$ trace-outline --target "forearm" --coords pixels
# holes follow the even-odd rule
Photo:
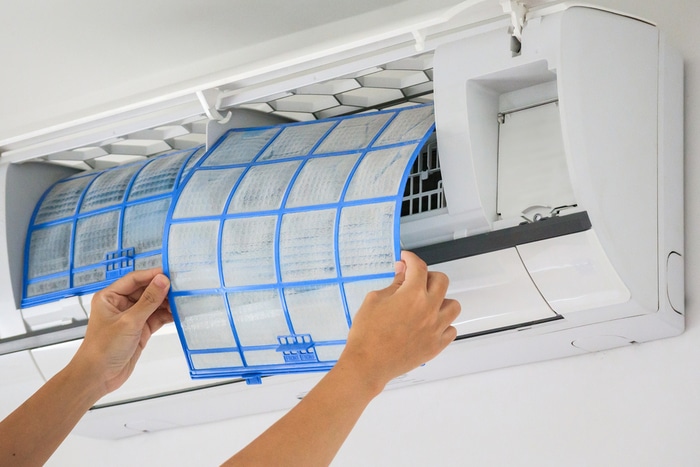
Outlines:
[[[121,278],[95,295],[92,301],[91,312],[84,340],[70,364],[53,377],[27,401],[0,423],[0,466],[43,465],[85,413],[103,396],[119,387],[127,379],[150,336],[164,324],[172,320],[166,296],[169,288],[169,279],[162,275],[160,268],[133,272]]]
[[[330,463],[369,403],[383,389],[383,384],[361,379],[362,374],[350,361],[346,363],[342,358],[338,363],[304,398],[300,403],[249,445],[225,463],[226,466],[271,466],[282,465],[325,466]]]
[[[96,382],[97,378],[91,377],[89,368],[80,362],[73,362],[52,378],[28,400],[0,423],[0,465],[27,466],[43,465],[90,407],[101,397],[104,391]]]

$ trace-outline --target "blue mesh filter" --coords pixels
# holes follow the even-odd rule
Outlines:
[[[61,180],[48,189],[36,206],[28,231],[25,255],[24,284],[22,306],[26,307],[54,301],[65,297],[96,291],[127,272],[136,269],[145,269],[161,265],[163,227],[175,191],[193,164],[205,153],[202,147],[166,154],[146,161],[94,172],[80,174]]]
[[[203,156],[177,192],[164,226],[163,264],[172,281],[170,301],[192,377],[241,377],[256,383],[265,375],[329,370],[342,352],[353,317],[368,292],[388,285],[393,277],[393,264],[400,256],[399,221],[403,190],[410,167],[434,128],[433,106],[427,105],[325,120],[259,128],[230,130]]]

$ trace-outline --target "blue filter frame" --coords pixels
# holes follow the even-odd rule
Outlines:
[[[28,229],[24,260],[22,308],[29,307],[99,290],[131,270],[163,266],[161,258],[163,226],[175,191],[194,164],[205,152],[203,147],[172,152],[139,162],[98,171],[82,173],[61,180],[51,186],[41,197],[34,210]]]
[[[434,129],[433,105],[423,105],[323,120],[258,128],[233,129],[224,134],[196,164],[175,194],[174,200],[167,214],[163,239],[163,265],[172,282],[169,298],[181,342],[193,378],[220,377],[242,377],[250,383],[260,383],[263,376],[327,370],[333,367],[344,347],[353,317],[369,291],[385,287],[392,282],[394,263],[400,256],[399,224],[403,189],[413,162]]]

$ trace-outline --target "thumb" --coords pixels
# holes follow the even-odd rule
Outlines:
[[[137,302],[131,307],[130,312],[144,322],[162,305],[166,298],[170,287],[170,281],[164,274],[159,274],[154,277],[146,288]]]
[[[399,289],[405,280],[405,275],[407,267],[404,261],[400,260],[395,263],[394,267],[395,271],[395,275],[391,285],[386,288],[393,293],[395,291]]]

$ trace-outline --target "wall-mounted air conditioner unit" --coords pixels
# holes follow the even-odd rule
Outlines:
[[[89,125],[13,146],[0,158],[0,185],[3,191],[1,268],[0,365],[17,378],[0,385],[0,394],[12,394],[7,411],[63,366],[77,349],[89,312],[89,294],[109,281],[116,263],[138,268],[158,264],[163,250],[158,229],[185,174],[227,128],[276,125],[280,118],[309,121],[434,101],[435,134],[424,146],[406,183],[400,228],[401,246],[419,253],[433,268],[451,276],[449,296],[462,302],[457,341],[432,362],[393,382],[394,387],[511,365],[590,352],[677,335],[684,327],[682,126],[683,104],[682,60],[654,25],[634,18],[583,6],[529,12],[523,29],[517,15],[472,24],[459,15],[410,34],[400,35],[247,79],[198,91],[192,100],[205,106],[198,111],[155,110]],[[320,378],[319,374],[296,374],[267,377],[261,385],[247,386],[244,378],[191,381],[174,325],[155,335],[129,383],[91,409],[76,430],[81,433],[110,438],[290,407]],[[120,227],[103,251],[90,243],[89,235],[110,230],[112,224]],[[129,221],[148,218],[150,229],[128,230]],[[78,207],[91,204],[85,212],[102,214],[104,223],[87,220]],[[73,240],[81,236],[90,248],[77,249]],[[49,229],[64,230],[41,243]],[[102,194],[91,199],[89,185]],[[232,121],[219,122],[230,109]],[[107,140],[119,128],[123,137]],[[131,235],[137,246],[122,242]]]

